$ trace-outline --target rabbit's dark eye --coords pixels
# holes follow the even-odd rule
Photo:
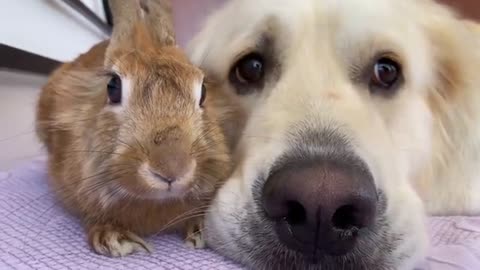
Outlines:
[[[111,104],[120,104],[122,99],[122,82],[120,77],[116,74],[112,74],[112,76],[110,80],[107,85],[107,90],[109,102]]]
[[[206,98],[206,89],[205,84],[202,84],[201,93],[199,104],[201,108],[202,106],[203,108],[203,104]]]

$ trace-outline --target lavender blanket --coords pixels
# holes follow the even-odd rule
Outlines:
[[[0,269],[150,269],[192,269],[197,270],[206,269],[243,269],[239,265],[208,250],[192,250],[184,247],[182,241],[174,236],[156,237],[148,240],[156,247],[152,255],[136,254],[123,258],[115,259],[95,255],[86,245],[84,233],[77,220],[68,215],[56,203],[46,184],[45,161],[35,160],[26,165],[8,172],[0,172]],[[428,258],[419,265],[418,269],[444,270],[449,269],[480,269],[480,218],[454,217],[430,218],[430,227],[432,246]]]

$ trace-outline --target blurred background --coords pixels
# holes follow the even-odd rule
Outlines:
[[[0,69],[0,171],[10,168],[22,162],[33,158],[40,157],[41,148],[36,139],[33,128],[35,104],[40,87],[45,83],[48,74],[61,62],[71,60],[81,53],[85,52],[94,44],[107,38],[112,27],[107,0],[0,0]],[[199,30],[206,16],[227,0],[173,0],[174,16],[178,42],[184,46],[195,32]],[[438,0],[452,6],[465,16],[474,19],[480,20],[480,0]]]

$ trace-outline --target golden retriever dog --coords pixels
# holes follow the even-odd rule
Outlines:
[[[427,215],[479,214],[480,208],[480,97],[480,37],[476,25],[458,17],[446,7],[431,0],[231,0],[209,17],[204,27],[190,44],[189,54],[225,92],[230,93],[240,104],[245,118],[236,125],[241,132],[236,152],[237,168],[219,192],[206,218],[206,238],[209,245],[223,254],[254,269],[411,269],[425,254],[428,244],[425,222]]]

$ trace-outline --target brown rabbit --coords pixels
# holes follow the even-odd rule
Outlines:
[[[110,0],[115,25],[111,39],[100,43],[70,63],[66,63],[53,73],[40,95],[37,114],[37,132],[40,139],[47,147],[49,158],[49,171],[53,188],[66,207],[80,217],[88,233],[89,243],[97,253],[109,256],[123,256],[140,249],[151,250],[141,237],[160,232],[167,228],[189,235],[201,227],[201,216],[221,181],[227,177],[231,169],[230,155],[221,121],[227,111],[227,98],[214,89],[206,90],[202,72],[188,61],[186,55],[175,45],[169,2],[161,0],[142,0],[138,1]],[[187,237],[187,241],[201,248],[202,240],[197,237]]]

